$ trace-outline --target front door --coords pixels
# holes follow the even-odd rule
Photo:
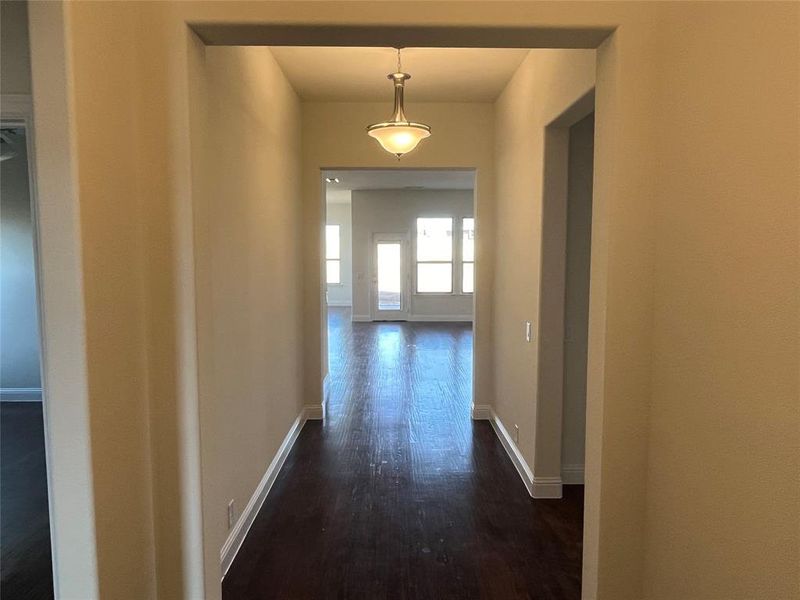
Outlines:
[[[406,235],[400,234],[376,234],[374,238],[373,259],[372,296],[372,320],[407,320],[409,309],[407,251]]]

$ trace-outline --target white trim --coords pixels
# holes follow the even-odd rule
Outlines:
[[[220,550],[220,559],[222,579],[225,577],[265,500],[308,417],[306,408],[300,414],[292,425],[271,463],[268,467],[250,499]]]
[[[42,402],[42,387],[36,388],[0,388],[0,400],[3,401],[28,402]]]
[[[412,286],[411,279],[411,242],[408,231],[390,233],[372,232],[369,268],[371,275],[369,287],[370,309],[370,321],[382,320],[405,321],[410,320],[411,304],[411,292]],[[401,261],[401,308],[397,310],[380,310],[378,306],[379,299],[378,282],[378,261],[377,257],[378,247],[381,243],[400,245]]]
[[[409,315],[409,321],[418,322],[471,322],[474,320],[473,315]]]
[[[352,302],[348,300],[343,300],[335,301],[327,300],[327,306],[332,307],[342,307],[349,308],[352,306]],[[336,285],[342,285],[341,283]],[[330,285],[332,284],[327,284]]]
[[[35,128],[29,139],[29,148],[35,158],[28,164],[35,179],[35,217],[38,303],[40,323],[42,386],[47,397],[43,403],[54,590],[55,598],[98,598],[100,587],[97,561],[96,516],[93,479],[86,329],[86,308],[83,289],[82,247],[74,100],[71,67],[72,51],[67,12],[61,3],[29,3],[29,33]]]
[[[387,319],[385,320],[413,322],[473,322],[474,320],[473,315],[417,315],[409,314],[406,319]],[[354,322],[373,322],[373,318],[368,315],[352,315],[351,320]],[[380,322],[380,320],[376,320],[375,322]]]
[[[563,485],[582,485],[585,481],[585,468],[584,464],[572,464],[568,465],[562,464],[561,471],[561,477]]]
[[[472,411],[473,419],[489,420],[494,430],[521,478],[530,496],[535,499],[557,499],[562,497],[562,481],[560,477],[536,477],[521,452],[491,406],[485,405],[473,405]]]
[[[487,405],[478,405],[472,404],[471,409],[471,418],[474,420],[493,420],[493,412],[491,406]]]
[[[325,416],[325,404],[319,404],[317,405],[306,405],[303,410],[303,415],[306,420],[324,420]]]
[[[33,113],[33,103],[32,96],[27,94],[2,94],[0,97],[0,110],[4,118],[23,118],[28,121],[32,121]]]
[[[534,477],[533,484],[533,490],[532,497],[538,499],[559,499],[563,497],[562,485],[562,481],[560,477]]]
[[[530,496],[534,498],[534,488],[533,483],[534,475],[516,444],[504,426],[490,406],[491,415],[490,422],[495,432],[498,437],[521,478]]]

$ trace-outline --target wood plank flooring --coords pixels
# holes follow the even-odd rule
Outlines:
[[[306,424],[223,584],[223,599],[499,599],[576,599],[580,597],[583,486],[565,486],[564,500],[531,500],[489,423],[470,420],[472,333],[469,323],[350,323],[348,309],[330,309],[331,390],[327,421]]]
[[[47,600],[53,598],[53,588],[43,414],[41,402],[21,402],[5,401],[0,403],[0,595],[3,600]]]

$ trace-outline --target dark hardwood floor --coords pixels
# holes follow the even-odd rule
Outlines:
[[[532,500],[488,422],[473,422],[470,418],[472,332],[469,324],[407,323],[350,323],[347,309],[330,309],[331,389],[326,423],[307,422],[223,583],[223,599],[499,599],[574,599],[580,597],[583,497],[583,486],[565,486],[564,500]]]
[[[37,402],[0,402],[0,598],[12,600],[43,600],[53,598],[52,569],[42,404]]]

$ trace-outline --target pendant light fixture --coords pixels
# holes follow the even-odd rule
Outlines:
[[[399,158],[403,155],[415,149],[419,142],[431,135],[431,129],[428,125],[409,121],[406,117],[404,111],[404,89],[405,81],[411,78],[410,74],[402,73],[400,53],[400,49],[397,49],[397,72],[387,75],[388,79],[392,80],[394,85],[394,108],[392,116],[388,121],[367,126],[367,134],[375,138],[386,151],[395,155]]]

